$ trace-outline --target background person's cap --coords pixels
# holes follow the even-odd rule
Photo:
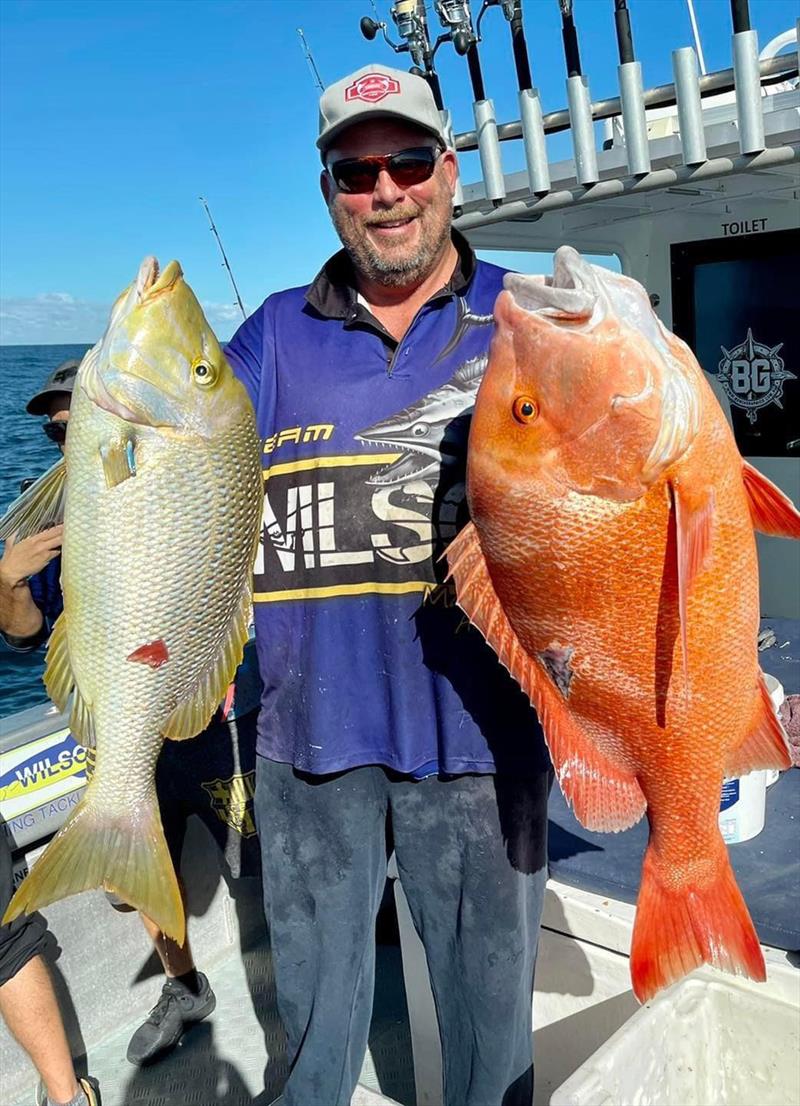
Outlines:
[[[33,396],[26,406],[26,411],[32,415],[41,415],[46,414],[47,403],[52,395],[58,393],[72,393],[77,372],[81,362],[76,359],[69,359],[58,365],[48,377],[42,389]]]
[[[362,68],[331,85],[323,92],[319,104],[319,134],[317,145],[323,155],[339,133],[356,122],[383,117],[396,119],[413,124],[431,133],[446,147],[447,142],[431,88],[423,77],[385,66],[373,64]]]

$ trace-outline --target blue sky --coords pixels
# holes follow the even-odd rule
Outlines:
[[[177,257],[221,338],[229,337],[238,320],[231,289],[197,196],[208,198],[246,305],[252,309],[271,291],[308,281],[337,244],[319,193],[316,136],[318,95],[295,29],[302,26],[325,83],[374,60],[407,68],[407,55],[394,56],[380,39],[368,44],[359,34],[358,17],[373,14],[369,0],[0,0],[0,344],[94,341],[104,328],[109,304],[134,276],[142,256]],[[671,81],[671,50],[692,43],[686,0],[630,0],[636,46],[648,86]],[[534,78],[547,111],[565,106],[564,71],[557,0],[525,0],[526,28]],[[616,53],[611,0],[575,0],[583,63],[594,99],[616,94]],[[486,15],[481,53],[486,85],[501,121],[518,117],[509,31],[498,9]],[[730,66],[730,8],[728,0],[694,0],[708,70]],[[459,131],[473,126],[467,64],[447,44],[437,57],[445,97]],[[796,0],[751,0],[751,14],[762,44],[794,24]],[[508,170],[521,167],[520,153],[504,145]],[[462,160],[466,180],[478,176],[474,155]],[[551,157],[565,155],[564,135],[551,139]],[[388,21],[389,3],[379,0],[378,11]]]

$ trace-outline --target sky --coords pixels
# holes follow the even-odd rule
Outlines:
[[[135,275],[142,257],[178,258],[220,339],[228,339],[241,318],[199,197],[207,197],[246,307],[251,311],[272,291],[309,282],[327,257],[339,247],[319,191],[319,159],[315,148],[318,91],[296,32],[302,26],[323,82],[329,83],[372,61],[408,68],[408,54],[394,55],[380,38],[370,44],[359,34],[359,17],[374,14],[370,0],[0,0],[0,344],[94,342],[104,330],[110,304]],[[635,44],[647,87],[672,81],[670,51],[693,42],[686,0],[629,0]],[[534,79],[547,112],[566,106],[565,75],[557,0],[525,0],[526,33]],[[613,0],[574,0],[584,72],[588,75],[593,100],[617,95]],[[518,117],[509,30],[498,8],[485,15],[480,52],[486,86],[502,122]],[[730,0],[694,0],[707,69],[730,66]],[[467,63],[446,43],[436,57],[444,94],[457,131],[474,128]],[[797,0],[750,0],[751,16],[762,46],[797,19]],[[507,171],[523,167],[518,142],[502,146]],[[475,154],[462,158],[462,174],[469,183],[479,176]],[[550,159],[567,156],[566,135],[549,139]],[[387,2],[377,0],[378,13],[394,33]],[[438,29],[438,18],[429,10],[430,28]]]

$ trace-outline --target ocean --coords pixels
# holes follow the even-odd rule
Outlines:
[[[55,367],[67,358],[79,358],[90,348],[88,344],[76,345],[60,345],[0,346],[0,511],[1,515],[18,493],[21,480],[38,476],[58,460],[59,454],[57,446],[46,438],[40,427],[45,420],[27,415],[25,405]],[[13,653],[0,642],[0,718],[45,701],[47,697],[42,680],[44,665],[44,648],[28,654]]]

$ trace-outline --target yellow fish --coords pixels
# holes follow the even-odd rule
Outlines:
[[[64,517],[62,576],[64,611],[55,624],[47,653],[45,683],[51,699],[63,710],[72,695],[71,731],[80,744],[96,750],[96,766],[84,797],[19,888],[3,918],[4,922],[77,892],[103,886],[146,914],[179,943],[185,940],[185,921],[179,889],[162,830],[153,774],[163,740],[191,738],[206,727],[240,664],[249,627],[251,572],[260,530],[263,496],[258,437],[252,407],[243,385],[236,379],[177,262],[160,271],[155,258],[144,259],[135,282],[115,302],[104,338],[85,356],[76,379],[64,458],[11,506],[0,526],[0,537],[38,532]]]

